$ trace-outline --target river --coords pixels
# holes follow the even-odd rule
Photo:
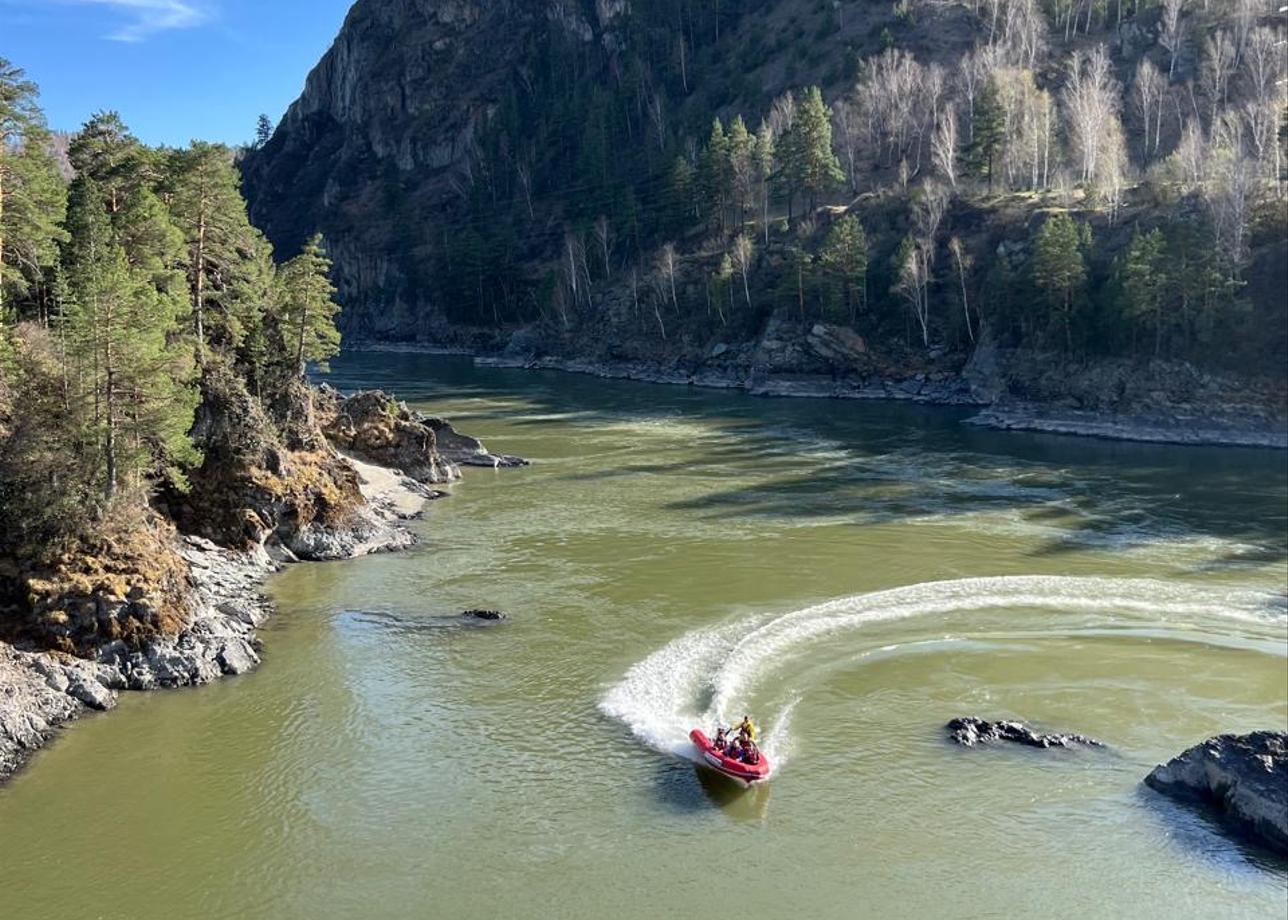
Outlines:
[[[1148,768],[1215,732],[1288,727],[1288,473],[1283,452],[1139,445],[970,429],[956,410],[883,403],[756,399],[735,394],[473,366],[464,358],[354,353],[334,362],[333,385],[386,387],[504,451],[533,459],[527,470],[472,470],[414,526],[424,543],[409,554],[290,568],[269,584],[280,611],[263,632],[265,664],[257,673],[202,689],[127,696],[115,713],[78,722],[0,792],[0,914],[7,918],[321,918],[668,917],[712,907],[765,917],[1283,917],[1288,874],[1139,785]],[[760,720],[777,772],[768,786],[738,792],[694,769],[684,739],[690,725],[746,712]],[[1108,751],[964,750],[945,743],[943,723],[960,714],[1017,717],[1103,739]],[[507,610],[512,620],[494,628],[459,628],[451,617],[479,605]]]

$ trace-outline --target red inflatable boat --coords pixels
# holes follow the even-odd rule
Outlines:
[[[711,741],[702,730],[694,728],[689,735],[698,750],[704,764],[713,770],[746,786],[768,779],[771,767],[768,759],[762,752],[758,764],[748,764],[727,756],[716,749]]]

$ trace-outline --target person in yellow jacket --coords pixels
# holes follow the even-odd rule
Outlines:
[[[744,715],[742,722],[735,728],[739,735],[753,742],[757,741],[757,730],[749,715]]]

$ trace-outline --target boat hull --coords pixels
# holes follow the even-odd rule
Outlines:
[[[712,770],[744,786],[750,786],[768,779],[771,769],[769,759],[762,753],[758,764],[747,764],[726,756],[716,749],[712,741],[699,729],[693,729],[689,736],[697,749],[702,764]]]

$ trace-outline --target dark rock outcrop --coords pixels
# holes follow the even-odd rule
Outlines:
[[[1083,735],[1064,733],[1045,733],[1037,731],[1025,723],[1014,721],[990,721],[974,717],[959,717],[948,722],[945,728],[951,741],[969,748],[980,744],[1011,743],[1040,748],[1104,747],[1100,741]]]
[[[1187,750],[1167,763],[1156,767],[1144,780],[1149,787],[1172,798],[1213,808],[1228,826],[1238,833],[1288,857],[1288,732],[1259,731],[1244,735],[1225,734],[1211,738]]]
[[[361,480],[353,466],[340,457],[326,440],[315,412],[312,392],[302,385],[289,387],[270,407],[271,419],[234,374],[214,368],[204,376],[202,397],[192,435],[203,456],[203,464],[190,475],[192,487],[188,493],[165,495],[165,509],[184,532],[202,537],[218,545],[238,549],[283,548],[296,557],[310,559],[342,558],[370,539],[384,525],[365,513]]]
[[[336,447],[368,462],[398,470],[422,483],[446,483],[460,478],[459,465],[496,468],[526,466],[528,461],[508,455],[494,455],[477,439],[457,431],[449,421],[416,412],[380,391],[359,392],[347,398],[333,389],[324,388],[318,414],[327,437]]]
[[[459,433],[448,420],[416,414],[415,418],[434,432],[440,451],[444,457],[460,465],[497,468],[510,468],[527,466],[529,462],[517,456],[492,454],[478,439]]]
[[[422,483],[446,483],[459,478],[459,471],[440,449],[435,429],[410,412],[407,407],[380,391],[361,392],[345,398],[332,389],[324,392],[328,399],[319,406],[319,414],[327,437],[335,446],[371,463],[400,470],[406,475]]]
[[[464,611],[461,615],[462,619],[473,622],[484,623],[496,623],[505,621],[509,617],[504,613],[499,611],[491,610],[476,609]]]

